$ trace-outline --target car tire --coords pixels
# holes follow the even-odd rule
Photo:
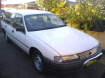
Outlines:
[[[32,57],[33,64],[35,68],[36,71],[40,73],[44,73],[45,71],[45,67],[42,55],[40,53],[36,53],[34,52],[31,57]]]

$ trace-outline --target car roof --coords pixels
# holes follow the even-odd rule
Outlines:
[[[51,12],[38,10],[32,10],[28,9],[30,10],[24,9],[19,10],[15,9],[7,9],[9,10],[5,10],[13,13],[18,13],[23,15],[27,15],[38,14],[53,14]]]

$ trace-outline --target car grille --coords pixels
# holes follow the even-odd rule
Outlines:
[[[92,55],[96,53],[97,50],[93,51],[91,50],[89,50],[78,54],[78,57],[79,55],[80,59],[84,59],[87,58]]]

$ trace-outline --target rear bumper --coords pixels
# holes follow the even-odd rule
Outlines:
[[[97,52],[97,53],[85,59],[81,60],[80,59],[76,60],[63,63],[55,63],[47,59],[45,62],[46,66],[45,64],[46,68],[47,69],[58,71],[62,71],[66,70],[75,71],[81,70],[86,64],[87,63],[91,60],[97,59],[96,60],[101,57],[102,53],[103,52]]]

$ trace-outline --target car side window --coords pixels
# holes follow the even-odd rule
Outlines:
[[[14,27],[24,26],[23,23],[23,19],[22,15],[18,14],[17,15],[16,13],[15,18],[13,18],[14,23],[13,26]]]
[[[10,18],[11,17],[12,13],[8,12],[4,12],[6,18]]]
[[[10,18],[12,14],[13,13],[8,12],[5,12],[5,16],[4,20],[7,24],[11,24],[11,18]]]

